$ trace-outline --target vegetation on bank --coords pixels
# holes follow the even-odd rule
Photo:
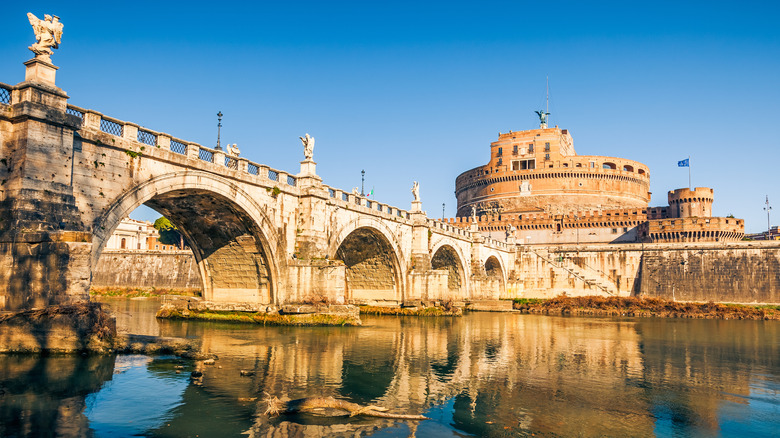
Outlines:
[[[156,318],[173,319],[198,320],[208,321],[240,323],[247,323],[276,326],[358,326],[362,323],[359,319],[347,314],[272,314],[259,312],[255,313],[236,311],[198,311],[183,309],[172,306],[163,305],[156,314]]]
[[[411,316],[462,316],[463,312],[461,308],[453,307],[412,307],[408,308],[396,307],[372,306],[365,305],[359,307],[361,314],[376,315],[388,315]]]
[[[737,304],[703,303],[670,301],[658,298],[616,297],[587,296],[581,297],[566,297],[562,296],[550,299],[513,299],[513,308],[526,313],[573,315],[629,316],[650,317],[722,319],[780,320],[780,306],[770,305],[761,305],[757,306]]]
[[[164,295],[191,296],[201,296],[201,291],[196,289],[176,289],[156,288],[153,287],[149,288],[94,288],[90,289],[90,296],[101,297],[113,297],[134,298],[143,297],[147,298],[156,297],[160,297]]]

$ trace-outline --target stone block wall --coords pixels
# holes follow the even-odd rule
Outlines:
[[[716,246],[700,244],[670,245],[644,250],[641,277],[641,295],[651,296],[682,301],[706,301],[748,303],[780,303],[780,244],[771,242],[741,242],[734,244]]]
[[[92,288],[149,288],[153,287],[161,289],[202,289],[202,283],[196,262],[192,253],[188,251],[119,251],[105,250],[93,272]]]

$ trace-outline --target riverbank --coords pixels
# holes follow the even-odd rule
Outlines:
[[[165,295],[169,295],[189,297],[200,297],[202,292],[198,289],[179,289],[157,288],[153,287],[149,288],[117,288],[92,288],[89,293],[91,297],[133,298],[152,298],[161,297]]]
[[[755,305],[683,302],[671,301],[658,298],[612,297],[584,296],[586,297],[558,297],[550,299],[513,299],[513,309],[526,313],[557,315],[584,315],[683,318],[711,319],[772,320],[780,320],[780,306],[768,305]]]

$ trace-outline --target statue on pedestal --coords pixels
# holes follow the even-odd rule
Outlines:
[[[227,154],[237,157],[240,155],[240,151],[236,144],[227,144],[226,147]]]
[[[472,222],[477,222],[477,209],[475,205],[472,205],[471,208],[471,216]]]
[[[39,19],[33,13],[27,13],[28,19],[33,28],[37,42],[30,46],[29,49],[36,54],[35,58],[51,63],[50,57],[53,53],[52,48],[57,49],[61,41],[64,26],[59,20],[59,16],[44,14],[44,20]]]
[[[414,198],[413,201],[418,202],[420,201],[419,192],[419,185],[417,181],[414,181],[413,186],[411,190]]]
[[[313,152],[315,141],[314,137],[311,137],[307,132],[304,137],[299,137],[303,143],[304,149],[304,154],[305,160],[312,160],[313,156]]]

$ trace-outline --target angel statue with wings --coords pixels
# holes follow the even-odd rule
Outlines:
[[[413,181],[413,186],[411,190],[413,195],[414,201],[420,201],[419,190],[419,184],[417,181]]]
[[[50,57],[53,53],[52,48],[57,49],[61,41],[64,26],[59,20],[58,16],[45,14],[43,21],[31,13],[27,13],[28,19],[33,28],[37,42],[28,48],[35,54],[37,58],[50,62]]]
[[[315,141],[314,137],[311,137],[307,132],[304,137],[299,137],[303,143],[304,149],[304,154],[305,160],[312,160]]]

